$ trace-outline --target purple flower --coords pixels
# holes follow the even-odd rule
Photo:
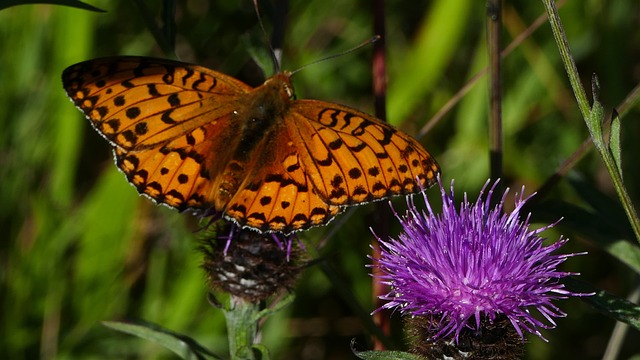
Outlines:
[[[460,333],[465,329],[478,332],[484,323],[493,323],[497,318],[506,317],[522,340],[524,332],[530,332],[543,338],[539,328],[555,328],[554,318],[567,316],[552,301],[573,296],[588,295],[569,292],[558,280],[563,277],[578,274],[558,271],[556,267],[574,254],[551,254],[568,241],[562,237],[555,243],[545,247],[539,234],[557,224],[556,223],[534,230],[529,230],[529,216],[522,220],[519,213],[529,197],[523,198],[524,186],[520,195],[516,194],[515,207],[509,214],[502,211],[508,188],[499,204],[492,209],[490,203],[497,180],[483,199],[483,194],[488,187],[489,181],[484,186],[477,201],[471,204],[465,195],[459,210],[455,208],[452,182],[449,196],[440,182],[443,206],[442,214],[435,214],[425,194],[427,212],[418,210],[412,199],[407,200],[408,210],[404,216],[396,215],[404,230],[397,239],[379,240],[381,246],[379,262],[373,266],[380,270],[379,279],[390,287],[390,293],[379,297],[388,302],[378,309],[395,309],[404,315],[430,318],[430,340],[454,336],[457,343]],[[536,309],[548,323],[538,320],[530,310]]]

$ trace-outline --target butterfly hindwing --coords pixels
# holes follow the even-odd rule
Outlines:
[[[245,180],[236,194],[230,201],[225,213],[239,223],[259,230],[278,231],[288,233],[294,231],[325,224],[334,218],[342,210],[339,206],[328,204],[315,189],[310,177],[313,172],[308,169],[301,163],[300,146],[304,146],[292,140],[289,133],[285,128],[266,135],[261,147],[257,148],[251,162],[246,165],[249,170]]]
[[[197,210],[205,210],[212,207],[212,203],[201,194],[207,193],[211,185],[207,178],[201,177],[201,165],[196,158],[184,155],[183,151],[170,151],[164,152],[156,151],[128,152],[119,148],[114,148],[114,154],[117,165],[127,178],[140,192],[158,203],[162,203],[180,210],[192,209]]]

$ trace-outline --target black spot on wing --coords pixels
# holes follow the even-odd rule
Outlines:
[[[180,184],[186,184],[189,180],[189,179],[188,175],[184,174],[180,174],[177,179]]]
[[[154,97],[160,96],[160,94],[157,89],[156,84],[147,84],[148,91],[149,95],[153,96]]]
[[[140,108],[138,107],[131,107],[127,109],[125,113],[128,118],[133,120],[134,119],[138,117],[141,113]]]
[[[343,144],[343,143],[342,139],[339,138],[329,143],[328,145],[331,150],[336,150],[340,148]]]
[[[380,174],[380,170],[379,167],[375,166],[368,169],[367,172],[370,176],[374,176],[374,177]]]
[[[116,96],[113,101],[114,105],[120,107],[125,105],[125,97],[122,95],[118,95],[120,96]]]
[[[167,99],[167,100],[171,107],[177,107],[181,104],[179,96],[177,93],[172,93]]]
[[[165,110],[161,116],[161,121],[167,124],[171,125],[176,124],[176,122],[171,116],[172,110],[167,110],[166,112]]]
[[[100,117],[100,119],[102,119],[107,116],[108,112],[108,108],[105,106],[101,106],[96,108],[95,109]]]
[[[148,127],[146,122],[140,122],[136,124],[135,129],[135,133],[138,135],[143,135],[147,133],[148,131]]]
[[[358,168],[353,168],[349,170],[348,174],[350,178],[355,180],[356,179],[360,178],[362,175],[362,173],[360,169]]]

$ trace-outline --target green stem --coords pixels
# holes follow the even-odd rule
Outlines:
[[[588,118],[590,114],[590,108],[586,93],[580,81],[578,70],[572,57],[567,39],[563,30],[557,9],[553,0],[543,0],[543,3],[547,12],[552,31],[560,52],[560,55],[567,73],[581,112],[584,119]]]
[[[255,358],[253,351],[254,343],[257,334],[258,324],[257,318],[260,311],[258,304],[253,304],[235,296],[231,296],[229,302],[228,308],[224,310],[227,325],[229,344],[229,351],[232,360],[254,360]]]
[[[637,213],[629,196],[625,189],[622,177],[609,151],[605,152],[609,154],[608,159],[604,162],[611,176],[617,192],[623,205],[623,207],[633,229],[636,239],[640,244],[640,218]]]
[[[640,242],[640,219],[624,186],[622,175],[619,167],[617,166],[611,151],[604,138],[604,133],[602,125],[604,117],[604,111],[601,104],[597,101],[597,79],[594,77],[594,104],[592,110],[589,106],[586,93],[580,81],[578,70],[572,57],[566,37],[564,33],[558,13],[553,0],[543,0],[558,48],[581,112],[589,130],[593,141],[596,148],[600,154],[609,173],[617,193],[634,232],[637,241]]]
[[[604,132],[601,125],[604,118],[604,112],[601,104],[596,100],[593,107],[590,119],[586,122],[592,137],[594,145],[600,154],[609,173],[617,193],[634,232],[636,238],[640,243],[640,219],[626,190],[621,171],[616,162],[610,148],[608,147],[603,134]]]

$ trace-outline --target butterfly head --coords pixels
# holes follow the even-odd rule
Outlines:
[[[290,79],[291,73],[287,71],[283,71],[276,74],[272,77],[266,80],[263,86],[271,89],[275,93],[280,94],[281,98],[286,101],[295,99],[295,94],[293,86]]]

